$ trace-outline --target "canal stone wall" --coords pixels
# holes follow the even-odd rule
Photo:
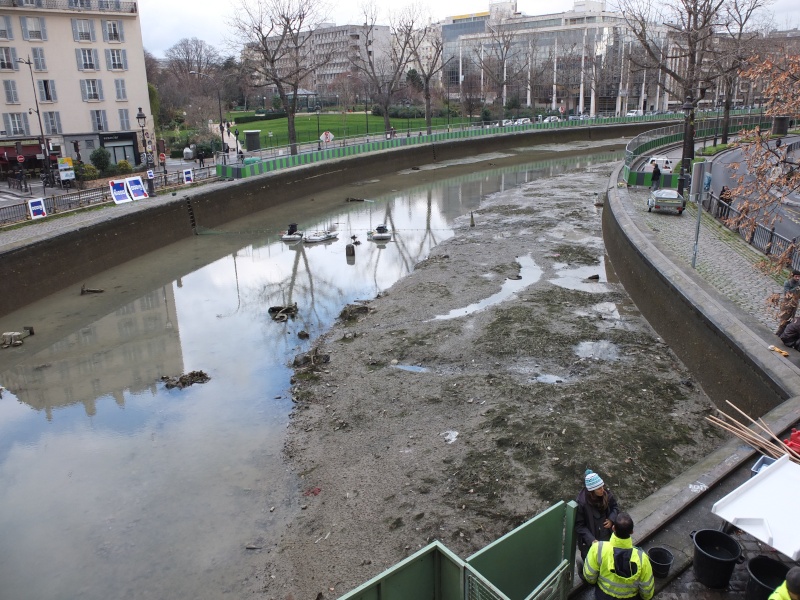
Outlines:
[[[28,239],[0,252],[0,277],[4,291],[0,296],[0,315],[4,315],[68,286],[82,283],[92,275],[193,235],[197,226],[210,228],[317,191],[384,175],[391,172],[437,161],[458,159],[482,153],[504,151],[519,147],[634,136],[651,127],[652,123],[643,122],[557,129],[518,131],[505,134],[397,148],[312,164],[235,181],[223,181],[180,192],[175,197],[163,196],[131,205],[103,208],[103,219],[84,227],[59,227],[58,220],[33,223],[24,229]]]

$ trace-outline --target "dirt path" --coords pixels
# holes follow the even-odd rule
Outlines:
[[[297,403],[285,451],[289,465],[306,483],[299,517],[267,559],[261,591],[266,598],[304,600],[337,598],[437,538],[464,558],[558,500],[575,498],[586,467],[599,471],[627,508],[651,493],[717,445],[720,437],[703,423],[712,406],[674,354],[660,341],[605,266],[600,222],[602,194],[613,166],[608,164],[539,181],[488,198],[474,215],[475,228],[467,215],[456,224],[456,236],[438,247],[406,278],[367,305],[369,312],[339,323],[317,343],[318,353],[330,355],[330,362],[296,372],[293,393]],[[466,308],[499,292],[504,285],[522,288],[510,297],[473,313]],[[434,319],[456,309],[463,317]]]

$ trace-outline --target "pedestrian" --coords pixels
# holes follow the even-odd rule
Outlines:
[[[785,581],[769,596],[768,600],[800,600],[800,566],[793,566],[787,573]]]
[[[204,154],[202,150],[198,152],[199,167],[202,168],[205,166],[204,163]]]
[[[780,336],[781,341],[788,347],[796,349],[800,349],[798,346],[800,341],[800,317],[794,317],[788,324]]]
[[[237,127],[234,131],[234,134],[238,141],[239,134],[239,131]]]
[[[594,596],[596,600],[615,600],[638,597],[642,600],[650,600],[654,595],[654,578],[651,564],[648,555],[641,549],[633,546],[631,538],[634,526],[631,516],[624,512],[618,514],[613,529],[613,533],[609,541],[600,541],[591,547],[584,563],[583,574],[585,581],[591,585],[596,585]]]
[[[721,191],[720,189],[719,199],[726,204],[731,205],[733,200],[733,195],[730,189],[726,186],[722,186]]]
[[[590,548],[596,541],[606,541],[610,540],[613,524],[619,512],[617,500],[611,491],[605,485],[601,477],[590,469],[586,469],[584,477],[584,486],[576,498],[578,509],[576,519],[576,529],[578,548],[581,558],[585,559]]]
[[[659,189],[661,175],[661,171],[658,164],[655,164],[652,173],[652,188],[654,191]]]
[[[790,278],[785,281],[783,289],[783,295],[781,299],[779,315],[779,324],[778,328],[775,332],[776,335],[781,336],[786,328],[790,320],[794,317],[798,303],[798,296],[800,293],[800,271],[793,270]]]

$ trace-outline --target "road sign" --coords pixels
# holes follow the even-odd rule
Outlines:
[[[20,163],[24,163],[25,161],[25,157],[22,155],[18,155],[17,157],[17,161]]]
[[[166,161],[166,157],[165,153],[160,153],[159,156],[159,160],[162,164],[163,163]]]

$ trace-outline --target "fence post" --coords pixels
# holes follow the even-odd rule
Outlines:
[[[769,256],[771,254],[771,250],[773,242],[775,230],[775,226],[771,227],[770,232],[769,239],[765,249],[765,255]]]

